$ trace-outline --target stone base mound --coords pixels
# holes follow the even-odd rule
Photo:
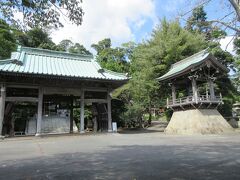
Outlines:
[[[187,135],[196,134],[212,134],[229,133],[234,132],[233,128],[230,125],[216,109],[191,109],[193,110],[178,111],[174,112],[170,121],[165,131],[168,134],[189,134]]]

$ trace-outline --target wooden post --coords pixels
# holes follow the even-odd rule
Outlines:
[[[39,87],[38,96],[38,105],[37,120],[37,129],[36,136],[37,136],[41,135],[41,131],[42,117],[43,100],[43,88],[41,87]]]
[[[172,90],[172,100],[174,106],[176,99],[176,88],[174,84],[172,82],[171,86]]]
[[[84,90],[81,90],[81,104],[80,102],[81,106],[80,121],[80,133],[85,133],[84,128]]]
[[[208,93],[208,89],[206,85],[206,97],[207,101],[209,98]]]
[[[110,93],[108,90],[107,99],[107,104],[108,118],[108,132],[112,132],[112,120],[111,105],[111,98]]]
[[[0,103],[0,138],[2,135],[3,122],[4,118],[5,104],[6,92],[6,88],[4,84],[1,84],[1,85],[0,89],[1,87],[0,91],[1,90],[0,94],[1,92]]]
[[[198,104],[198,96],[197,85],[196,80],[193,76],[191,80],[192,83],[192,86],[193,96],[195,103]]]
[[[70,104],[71,102],[70,107],[70,133],[73,133],[73,96],[71,96],[71,100]]]
[[[215,98],[214,85],[213,80],[209,78],[208,82],[210,93],[210,99],[212,100],[216,99]]]

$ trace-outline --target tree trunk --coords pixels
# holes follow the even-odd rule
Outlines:
[[[151,109],[152,105],[151,104],[151,99],[150,102],[148,112],[149,113],[148,124],[150,127],[152,119]]]
[[[152,117],[151,109],[149,109],[149,114],[148,123],[149,127],[151,125]]]
[[[233,7],[237,15],[237,18],[239,22],[240,20],[240,1],[238,0],[229,0],[229,1]]]

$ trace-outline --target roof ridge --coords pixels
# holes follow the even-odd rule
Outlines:
[[[206,52],[204,55],[207,53],[209,53],[207,50],[208,48],[205,49],[200,51],[192,55],[177,62],[172,65],[171,68],[172,68],[177,65],[183,63],[181,62],[186,62],[191,59],[191,58],[200,54],[204,52]]]
[[[73,58],[77,60],[83,60],[79,58],[85,58],[91,60],[93,57],[93,55],[89,55],[79,54],[71,53],[62,51],[58,51],[45,49],[39,48],[25,47],[19,46],[17,50],[17,52],[21,52],[25,51],[26,53],[46,55],[53,55],[67,58],[70,57],[68,58]]]
[[[127,76],[126,74],[128,73],[122,73],[113,71],[103,68],[105,72],[106,72],[118,75]]]

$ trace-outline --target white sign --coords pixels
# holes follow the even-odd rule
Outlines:
[[[113,132],[117,132],[117,123],[115,122],[112,123],[112,128]]]

